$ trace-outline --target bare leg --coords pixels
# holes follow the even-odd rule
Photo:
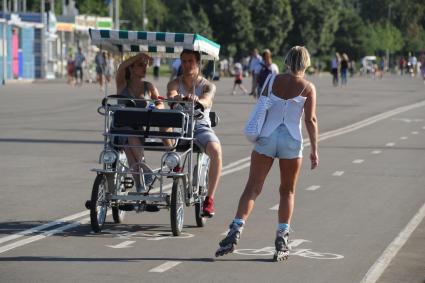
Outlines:
[[[210,160],[208,180],[208,191],[207,195],[212,198],[214,198],[214,195],[217,188],[221,173],[222,167],[222,155],[221,146],[219,143],[215,142],[209,142],[206,147],[206,154],[209,156]]]
[[[293,212],[294,206],[295,194],[296,186],[302,162],[302,158],[298,158],[296,159],[280,159],[279,161],[281,182],[279,190],[280,194],[280,200],[278,214],[278,219],[279,223],[286,223],[290,224],[291,219]]]
[[[273,158],[260,154],[255,151],[252,151],[249,178],[245,187],[245,189],[239,201],[236,217],[242,219],[246,221],[251,213],[256,199],[262,191],[263,185],[266,178],[273,163]]]

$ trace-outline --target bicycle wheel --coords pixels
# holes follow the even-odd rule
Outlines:
[[[184,196],[184,185],[183,178],[178,177],[174,179],[172,188],[171,199],[170,211],[171,225],[172,232],[174,236],[178,236],[182,233],[184,218],[184,207],[185,203]]]
[[[107,177],[103,174],[97,175],[93,186],[91,198],[90,203],[90,212],[91,226],[93,231],[97,233],[100,232],[103,227],[106,217],[108,205],[106,199],[106,193],[108,189],[108,184]]]
[[[200,174],[205,174],[204,180],[206,181],[201,184],[200,183],[198,194],[198,199],[195,204],[195,217],[196,223],[198,227],[204,227],[206,223],[207,219],[207,217],[203,217],[203,204],[207,194],[208,181],[209,167],[206,167],[206,170],[202,173]],[[194,170],[197,172],[197,168],[198,166],[196,165]]]
[[[124,185],[124,180],[126,176],[126,174],[114,174],[114,178],[111,181],[113,186],[116,186],[116,194],[119,195],[127,195],[126,189]],[[119,157],[116,164],[116,171],[119,172],[125,172],[127,166],[128,169],[128,162],[126,156],[124,152],[120,152]],[[121,210],[117,207],[112,207],[112,214],[114,222],[115,223],[122,223],[124,220],[126,211],[122,210]]]

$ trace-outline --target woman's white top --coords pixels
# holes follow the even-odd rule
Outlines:
[[[301,130],[302,126],[301,119],[303,114],[306,97],[300,96],[304,91],[306,87],[301,91],[299,95],[293,98],[289,99],[283,99],[273,94],[270,87],[268,94],[271,103],[268,103],[270,106],[267,111],[267,115],[259,137],[268,137],[283,123],[287,127],[289,132],[293,138],[299,141],[302,141],[302,134]]]

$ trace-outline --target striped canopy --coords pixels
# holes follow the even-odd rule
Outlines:
[[[157,32],[135,31],[100,29],[90,29],[89,31],[92,43],[100,48],[115,52],[145,52],[154,57],[159,57],[178,58],[183,49],[188,49],[201,52],[203,59],[216,60],[219,58],[220,45],[198,34],[175,33],[167,32]]]

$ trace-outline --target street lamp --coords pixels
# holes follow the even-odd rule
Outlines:
[[[3,0],[3,17],[4,21],[2,33],[2,47],[3,69],[3,73],[2,84],[5,85],[6,83],[7,64],[6,63],[7,57],[6,59],[7,54],[6,49],[6,38],[7,26],[6,13],[7,9],[6,5],[6,0]]]

